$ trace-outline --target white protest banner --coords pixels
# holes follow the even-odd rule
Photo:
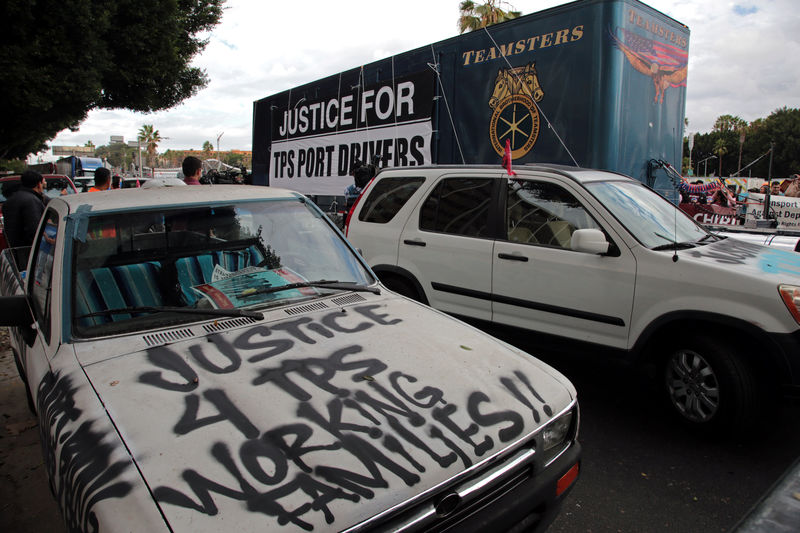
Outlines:
[[[431,144],[432,128],[430,119],[417,122],[405,123],[342,133],[308,137],[292,140],[273,142],[271,146],[271,160],[269,174],[270,186],[281,187],[309,194],[342,195],[345,188],[354,182],[350,172],[354,160],[369,164],[374,156],[381,157],[381,166],[418,166],[431,164]]]
[[[800,228],[800,197],[770,196],[770,214],[777,220],[779,228],[794,229]],[[750,193],[747,202],[747,208],[746,221],[759,219],[763,219],[764,205],[765,195],[758,193]]]

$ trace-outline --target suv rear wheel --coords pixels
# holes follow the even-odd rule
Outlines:
[[[756,378],[751,367],[730,343],[723,339],[694,335],[671,343],[664,359],[663,374],[666,393],[672,407],[683,420],[699,428],[729,429],[746,427],[754,422],[757,409],[758,392]]]

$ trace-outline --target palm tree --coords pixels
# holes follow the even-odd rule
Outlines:
[[[157,146],[162,139],[158,130],[154,130],[153,125],[143,125],[138,133],[138,137],[145,145],[151,167],[154,165]]]
[[[208,140],[203,143],[202,150],[207,153],[208,156],[210,156],[214,149],[213,143]]]
[[[718,177],[722,178],[722,159],[724,155],[728,153],[728,149],[725,142],[723,138],[719,138],[716,142],[712,151],[718,157],[719,163],[719,170]]]
[[[471,0],[463,0],[459,6],[460,14],[458,24],[460,33],[471,31],[516,18],[521,17],[521,11],[513,11],[513,6],[501,0],[487,0],[485,3],[477,4]],[[504,4],[510,8],[508,11],[501,9],[500,4]]]

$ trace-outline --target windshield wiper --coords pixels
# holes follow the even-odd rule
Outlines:
[[[678,243],[674,242],[669,244],[665,244],[653,247],[651,250],[656,251],[685,249],[694,248],[695,244],[688,242],[682,242]]]
[[[656,246],[650,249],[656,251],[667,250],[671,249],[675,250],[682,249],[686,249],[695,247],[695,244],[688,242],[677,242],[672,239],[657,232],[654,232],[655,235],[670,242],[666,244]]]
[[[708,239],[713,238],[717,240],[721,240],[723,237],[720,236],[712,233],[708,233],[708,234],[702,237],[695,242],[699,244],[707,240]]]
[[[219,308],[200,309],[191,307],[148,306],[134,306],[130,307],[102,310],[78,316],[77,318],[85,318],[98,316],[135,313],[156,312],[172,312],[184,314],[190,314],[210,316],[241,317],[246,317],[258,319],[264,319],[263,313],[234,308],[225,309]]]
[[[325,280],[321,280],[302,282],[297,282],[279,286],[267,287],[256,289],[247,289],[236,295],[240,298],[248,297],[260,294],[268,294],[300,288],[313,287],[327,288],[360,292],[370,292],[376,294],[380,294],[380,289],[377,287],[372,287],[351,282],[344,282],[336,280]]]

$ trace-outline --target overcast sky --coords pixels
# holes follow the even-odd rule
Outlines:
[[[77,132],[63,131],[49,144],[58,145],[108,144],[110,135],[121,135],[132,141],[142,124],[153,124],[164,139],[158,149],[200,149],[207,139],[215,144],[221,132],[220,149],[252,149],[252,105],[255,100],[332,74],[457,35],[458,0],[404,0],[400,3],[369,0],[310,0],[291,2],[252,0],[227,0],[221,22],[209,36],[208,46],[193,62],[206,70],[211,83],[192,98],[169,111],[147,114],[120,111],[93,110]],[[690,132],[709,132],[717,116],[724,114],[738,115],[748,121],[764,117],[782,106],[800,108],[800,5],[797,0],[649,0],[645,3],[690,27],[687,114]],[[525,15],[568,2],[561,0],[513,0],[511,4]]]

